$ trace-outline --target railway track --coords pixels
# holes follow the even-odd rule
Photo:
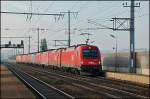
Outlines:
[[[83,79],[81,80],[66,76],[62,75],[49,72],[47,72],[43,71],[45,73],[48,73],[45,75],[49,75],[47,74],[51,75],[52,77],[52,75],[56,77],[57,75],[57,77],[61,77],[61,79],[63,79],[67,81],[71,81],[75,83],[74,85],[76,85],[83,88],[90,89],[94,89],[96,91],[100,91],[100,90],[104,92],[105,94],[106,92],[108,97],[109,96],[112,98],[119,98],[123,97],[130,98],[136,98],[134,97],[139,98],[148,98],[142,95],[140,95],[136,93],[126,91],[111,87],[107,85],[107,82],[104,86],[104,84],[102,85],[98,83],[98,84],[93,83],[86,80],[85,82],[85,78],[83,81]],[[36,70],[36,72],[41,73],[42,71],[40,70]],[[79,85],[75,84],[78,83],[79,83]]]
[[[31,75],[21,70],[16,68],[10,64],[4,64],[9,67],[7,68],[9,69],[20,79],[29,87],[35,92],[33,93],[39,94],[37,95],[44,99],[50,98],[53,99],[57,98],[55,99],[62,98],[60,99],[68,98],[72,99],[76,98],[72,96],[67,93],[64,92],[51,85],[46,83],[39,79],[35,77],[34,77]]]
[[[40,69],[34,68],[32,67],[32,71],[36,72],[42,75],[48,76],[50,78],[50,76],[47,75],[51,75],[52,78],[52,75],[53,75],[53,78],[52,79],[54,79],[54,78],[60,78],[66,81],[74,82],[74,83],[72,83],[75,86],[77,87],[83,88],[94,92],[95,91],[95,92],[98,92],[99,91],[99,94],[107,95],[105,95],[112,98],[122,98],[122,97],[125,97],[125,98],[148,98],[148,96],[147,95],[142,95],[142,93],[141,94],[138,91],[133,89],[132,93],[131,90],[129,90],[129,88],[126,88],[126,87],[124,89],[122,88],[122,89],[120,89],[113,86],[112,85],[110,86],[110,84],[109,83],[112,81],[109,81],[109,83],[107,83],[108,80],[104,80],[102,84],[102,81],[101,82],[99,81],[99,83],[98,83],[98,80],[96,80],[96,79],[98,79],[98,78],[94,78],[95,80],[94,82],[93,81],[91,82],[91,80],[89,80],[89,78],[86,77],[83,78],[80,77],[78,78],[75,76],[75,77],[68,75],[67,76],[63,74],[63,75],[62,74],[57,74],[53,72],[54,73]],[[103,91],[103,93],[100,92],[100,91]],[[137,91],[137,92],[133,92],[133,91]],[[100,79],[99,80],[102,80],[102,78]],[[97,83],[94,83],[94,82],[97,82]],[[115,85],[117,82],[115,82]],[[30,69],[31,69],[31,66]],[[105,82],[105,85],[104,82]],[[132,86],[132,87],[134,87]],[[104,93],[106,93],[104,94]],[[70,77],[69,76],[70,76]],[[114,82],[113,82],[114,83]],[[85,86],[86,85],[86,86]],[[127,89],[128,89],[128,90]],[[139,93],[139,94],[138,93]]]
[[[104,86],[106,86],[106,88],[110,88],[113,89],[113,87],[115,91],[115,88],[118,92],[119,91],[135,95],[140,96],[140,95],[143,96],[149,96],[149,89],[146,87],[139,86],[139,85],[128,82],[118,81],[114,80],[110,80],[103,77],[81,77],[80,75],[76,75],[68,73],[61,72],[59,71],[55,71],[54,73],[56,72],[62,75],[68,77],[69,75],[71,79],[72,78],[88,82],[96,84],[100,86],[101,84],[102,88]],[[46,72],[48,69],[45,69]],[[51,70],[50,72],[52,72]]]
[[[80,84],[77,84],[73,82],[70,83],[70,81],[68,82],[69,81],[65,81],[63,82],[67,83],[67,87],[69,84],[69,88],[70,86],[71,90],[66,89],[64,85],[63,86],[59,86],[55,85],[56,88],[64,91],[70,94],[76,98],[94,98],[92,97],[97,98],[119,98],[119,97],[106,93],[97,91],[92,89],[93,88],[89,88],[87,85],[86,87]],[[43,80],[41,77],[42,75],[46,76],[47,74],[44,72],[38,71],[38,74],[38,75],[36,75],[37,73],[36,74],[37,71],[32,69],[32,70],[23,70],[29,74],[34,76],[35,77],[37,76],[37,77],[45,82],[46,82],[44,78]],[[57,76],[53,77],[55,76],[49,76],[49,79],[52,79],[54,81],[55,79],[59,79],[58,78]],[[73,91],[75,89],[79,89],[77,90],[75,91],[77,92],[70,92]],[[28,72],[30,71],[30,73]]]

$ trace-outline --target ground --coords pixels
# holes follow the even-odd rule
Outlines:
[[[0,66],[1,76],[1,98],[35,98],[34,94],[32,94],[32,92],[15,76],[8,70],[8,68],[3,65]]]

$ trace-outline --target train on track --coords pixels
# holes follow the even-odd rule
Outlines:
[[[39,65],[46,66],[58,67],[63,69],[67,71],[72,71],[72,72],[80,74],[81,72],[86,73],[94,74],[98,74],[98,75],[102,73],[101,59],[101,55],[99,50],[98,47],[92,45],[88,45],[80,44],[81,45],[72,46],[68,48],[65,48],[53,49],[41,52],[37,52],[28,54],[22,54],[16,55],[16,62],[19,63],[23,63]]]

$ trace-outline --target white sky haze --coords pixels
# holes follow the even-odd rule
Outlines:
[[[74,30],[74,28],[80,29],[85,28],[96,28],[101,27],[88,23],[87,19],[91,19],[98,23],[102,24],[109,27],[113,27],[112,26],[111,18],[118,17],[130,17],[130,8],[124,7],[123,7],[122,3],[126,2],[124,1],[31,1],[33,2],[27,1],[1,1],[1,11],[20,12],[24,12],[47,13],[51,13],[58,14],[61,12],[65,12],[69,10],[74,12],[78,12],[77,18],[75,18],[72,14],[71,17],[71,45],[77,45],[75,44],[85,43],[86,36],[80,36],[81,33],[89,32],[88,33],[92,34],[90,37],[90,41],[94,41],[95,42],[91,44],[97,45],[102,51],[108,51],[106,50],[113,51],[111,47],[115,46],[115,41],[114,39],[110,37],[110,33],[116,35],[117,33],[118,41],[118,49],[120,50],[129,49],[129,31],[114,31],[107,29],[92,30],[88,30],[80,31]],[[40,39],[45,38],[47,39],[48,44],[48,48],[56,48],[53,46],[51,46],[55,43],[51,40],[67,40],[68,38],[68,34],[67,27],[68,25],[67,14],[65,14],[64,18],[59,20],[58,22],[55,22],[55,17],[53,16],[36,16],[32,15],[31,21],[27,20],[27,15],[2,14],[1,15],[1,36],[3,37],[12,36],[12,37],[17,36],[32,36],[31,48],[31,52],[33,52],[37,51],[37,31],[33,30],[31,31],[30,27],[31,28],[36,28],[38,27],[47,29],[49,30],[44,31],[40,31]],[[143,0],[134,2],[140,2],[141,6],[139,8],[135,8],[135,48],[138,49],[147,49],[148,51],[149,45],[149,2],[147,1],[141,1]],[[4,39],[2,38],[2,44],[6,43],[10,40],[14,43],[20,43],[20,39]],[[23,39],[25,44],[25,53],[28,53],[28,39]],[[130,5],[130,1],[127,1],[129,6]],[[10,30],[6,30],[7,27]]]

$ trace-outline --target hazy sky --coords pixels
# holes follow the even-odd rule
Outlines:
[[[113,51],[111,47],[115,46],[115,40],[110,37],[110,33],[116,35],[117,33],[118,41],[118,49],[120,50],[129,49],[129,31],[114,31],[107,29],[92,30],[88,30],[78,31],[73,29],[75,28],[79,29],[90,28],[97,28],[102,26],[90,24],[87,20],[90,19],[94,20],[95,22],[110,27],[112,27],[112,23],[110,20],[115,17],[119,17],[123,18],[130,17],[130,8],[125,7],[121,4],[126,2],[122,1],[69,1],[31,1],[33,2],[27,1],[1,1],[1,11],[23,12],[50,13],[54,14],[58,14],[61,12],[66,12],[69,10],[73,12],[78,12],[77,18],[76,15],[71,14],[71,45],[77,45],[75,44],[85,43],[86,37],[87,36],[82,36],[79,34],[84,33],[88,33],[92,34],[90,37],[90,42],[94,41],[95,42],[91,44],[97,45],[102,51],[110,50],[108,51]],[[33,52],[37,51],[37,32],[36,30],[32,30],[29,28],[36,28],[38,27],[47,29],[49,30],[44,31],[40,31],[40,39],[45,38],[47,39],[48,44],[48,48],[55,48],[55,47],[51,45],[54,45],[54,41],[51,40],[67,40],[68,38],[68,33],[67,29],[68,25],[67,14],[65,14],[64,18],[59,18],[61,19],[56,22],[55,21],[55,17],[53,16],[34,16],[33,14],[31,20],[29,20],[30,15],[21,15],[5,14],[1,14],[1,36],[5,37],[8,36],[32,36],[31,48],[31,52]],[[138,1],[134,2],[136,3],[140,2],[141,6],[140,8],[135,8],[135,48],[138,49],[148,49],[149,47],[149,5],[148,1]],[[2,44],[6,43],[10,40],[14,43],[20,43],[20,39],[2,39]],[[29,52],[28,51],[28,39],[24,39],[25,47],[25,53]],[[128,0],[128,5],[130,5],[130,3]],[[5,30],[8,28],[10,30]]]

